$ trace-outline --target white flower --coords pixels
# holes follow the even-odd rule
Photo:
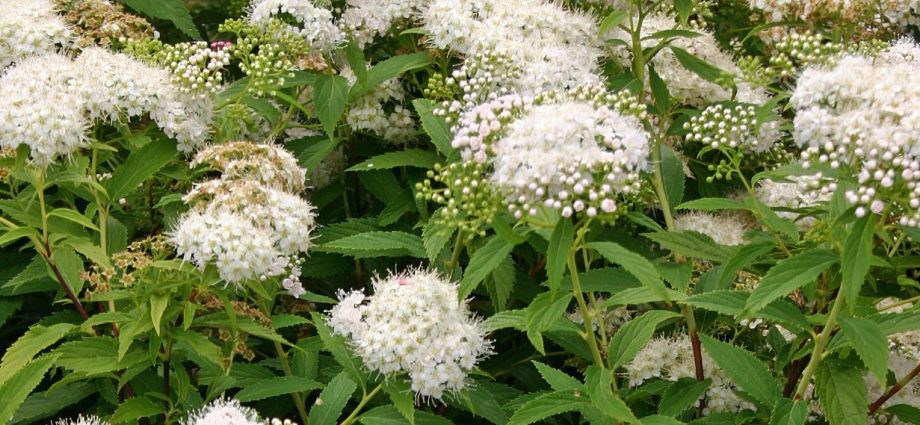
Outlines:
[[[254,180],[264,185],[291,192],[298,192],[304,190],[306,170],[299,166],[296,158],[289,152],[280,146],[272,144],[260,144],[244,141],[234,141],[210,146],[198,152],[190,164],[192,167],[207,163],[211,169],[220,171],[224,180],[247,179]]]
[[[666,85],[672,97],[682,103],[695,106],[702,106],[712,102],[732,100],[732,89],[704,79],[682,65],[673,51],[669,48],[663,48],[655,54],[651,61],[654,68]],[[701,28],[693,28],[700,35],[696,37],[675,37],[671,45],[684,50],[715,66],[726,73],[735,77],[738,90],[735,101],[760,105],[768,101],[768,95],[763,90],[754,88],[746,82],[740,80],[741,70],[734,62],[731,56],[720,49],[713,34]],[[663,14],[650,14],[643,19],[641,30],[643,37],[665,30],[675,29],[678,24],[670,17]],[[628,32],[616,27],[608,34],[609,38],[625,41],[627,45],[618,44],[614,48],[614,52],[625,65],[631,63],[632,57],[630,50],[626,46],[631,45],[631,37]],[[651,48],[661,41],[656,38],[643,38],[642,48]]]
[[[108,422],[104,421],[96,416],[87,416],[81,415],[74,419],[61,419],[56,421],[53,425],[108,425]]]
[[[58,46],[67,47],[72,41],[72,33],[61,17],[57,13],[58,6],[51,0],[31,0],[21,1],[5,0],[0,3],[0,70],[27,57],[57,52]]]
[[[888,0],[882,1],[860,0],[747,0],[752,9],[761,9],[769,21],[776,22],[786,20],[796,20],[813,21],[820,17],[843,20],[859,19],[858,23],[864,26],[876,26],[885,27],[892,24],[903,27],[920,24],[920,3],[915,0]],[[869,22],[865,20],[865,16],[875,16],[875,22]]]
[[[513,91],[528,94],[549,90],[562,90],[599,82],[598,69],[602,53],[600,40],[597,36],[597,25],[592,16],[575,11],[564,10],[558,3],[539,0],[432,0],[422,14],[424,25],[434,46],[441,49],[449,49],[472,57],[495,54],[509,58],[524,74],[516,81]]]
[[[408,109],[402,107],[401,103],[405,98],[405,92],[399,79],[394,77],[381,83],[369,92],[352,102],[346,115],[346,122],[355,130],[364,131],[378,135],[388,142],[401,143],[408,141],[413,137],[416,131],[416,126]],[[352,85],[358,80],[352,70],[346,67],[340,72]],[[395,106],[387,107],[394,102]],[[392,112],[387,111],[392,108]]]
[[[678,334],[670,337],[655,337],[648,342],[625,367],[628,374],[630,387],[635,387],[650,379],[657,378],[673,381],[683,378],[695,377],[694,357],[690,340],[686,334]],[[713,382],[702,398],[706,397],[706,406],[703,415],[722,412],[738,412],[742,410],[757,410],[756,406],[738,396],[734,391],[738,388],[704,350],[702,354],[704,376]]]
[[[787,178],[791,182],[780,182],[769,179],[761,180],[756,189],[756,196],[766,205],[772,208],[799,209],[816,207],[830,200],[833,190],[829,190],[834,183],[825,184],[812,176],[792,176]],[[800,231],[806,231],[814,225],[816,218],[809,216],[800,216],[798,212],[784,211],[776,211],[780,217],[795,220]],[[816,189],[821,186],[824,190]]]
[[[910,41],[902,40],[876,58],[861,56],[844,56],[832,65],[807,68],[800,77],[790,102],[796,111],[794,123],[794,139],[803,149],[803,165],[807,168],[820,164],[850,175],[857,181],[857,188],[846,192],[846,200],[864,215],[869,211],[875,213],[887,209],[901,216],[901,225],[920,226],[920,117],[920,48]]]
[[[744,233],[748,230],[746,224],[735,215],[729,214],[713,214],[702,212],[692,212],[677,216],[674,220],[674,230],[681,231],[692,231],[703,234],[709,237],[718,244],[730,246],[741,245],[745,243]]]
[[[769,151],[780,138],[780,134],[775,121],[762,122],[757,119],[757,109],[751,105],[736,105],[732,107],[716,104],[707,107],[684,124],[684,129],[688,130],[686,141],[701,143],[712,149],[734,149],[744,152],[750,152],[759,153]]]
[[[484,337],[484,331],[479,320],[472,316],[465,302],[458,299],[457,285],[442,279],[433,271],[413,270],[408,272],[373,279],[374,295],[365,297],[362,292],[340,293],[340,303],[331,310],[329,323],[335,333],[348,337],[354,350],[362,359],[368,369],[386,375],[402,372],[408,373],[413,391],[420,397],[440,400],[446,392],[459,392],[465,385],[466,375],[480,359],[491,353],[490,344]]]
[[[181,425],[269,425],[269,422],[262,419],[255,410],[240,405],[238,401],[234,399],[217,399],[212,402],[200,410],[189,415],[189,417]]]
[[[310,0],[254,0],[251,5],[251,9],[249,17],[250,22],[254,24],[266,24],[274,18],[280,18],[288,16],[296,20],[299,26],[288,25],[286,30],[301,35],[314,48],[323,52],[329,52],[335,49],[344,39],[344,35],[339,28],[335,25],[331,11],[317,6]]]
[[[355,37],[361,48],[373,41],[376,36],[385,33],[399,20],[408,20],[414,18],[427,4],[429,0],[347,0],[347,6],[340,17],[340,27]]]

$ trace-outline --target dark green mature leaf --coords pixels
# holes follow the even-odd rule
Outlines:
[[[208,337],[197,332],[178,329],[173,331],[169,334],[176,342],[177,348],[187,350],[195,355],[217,367],[224,367],[223,356],[220,347],[211,341]]]
[[[655,107],[660,115],[664,115],[670,106],[670,95],[666,84],[652,66],[648,68],[650,85],[655,103]],[[666,157],[670,155],[673,158],[677,158],[671,149],[665,146],[662,152],[662,171],[664,175],[664,168],[670,168],[672,165],[665,165]],[[679,172],[681,176],[681,182],[680,193],[683,194],[683,163],[678,160]],[[677,205],[680,201],[679,199],[675,201],[668,195],[669,204],[672,208]],[[667,179],[665,178],[665,183],[666,193],[671,194],[667,187]]]
[[[455,405],[467,410],[476,416],[484,418],[490,422],[497,425],[503,425],[508,422],[509,416],[507,412],[503,409],[495,392],[496,385],[489,385],[474,384],[466,387],[460,394],[459,399]]]
[[[603,19],[598,27],[598,35],[603,39],[608,32],[619,25],[621,23],[628,17],[628,11],[618,9],[613,11],[609,14]]]
[[[195,25],[191,15],[182,0],[121,0],[124,4],[140,13],[152,18],[167,20],[171,22],[183,33],[193,39],[201,39],[201,36]]]
[[[320,403],[315,403],[311,409],[309,415],[309,423],[315,425],[335,425],[345,406],[348,401],[357,388],[357,384],[349,377],[347,372],[342,372],[330,381],[322,391],[319,396]]]
[[[54,344],[75,328],[75,325],[64,323],[59,323],[47,327],[40,325],[34,325],[8,348],[0,361],[0,387],[34,358],[38,353]]]
[[[56,359],[56,356],[44,356],[30,362],[19,369],[4,382],[0,388],[0,401],[0,425],[5,425],[9,423],[20,406],[27,397],[39,384]]]
[[[574,239],[574,228],[571,220],[567,218],[561,218],[557,223],[550,238],[547,254],[546,268],[547,272],[549,286],[552,293],[557,293],[560,287],[566,264],[571,246]]]
[[[804,425],[806,421],[808,413],[808,403],[802,400],[797,400],[793,401],[788,399],[783,398],[778,401],[771,417],[770,425]]]
[[[313,101],[316,108],[318,118],[322,124],[324,129],[330,140],[334,138],[336,126],[341,116],[345,110],[348,100],[348,82],[344,77],[331,75],[321,75],[316,78],[313,95]]]
[[[562,391],[543,394],[523,404],[512,416],[507,425],[528,425],[561,413],[577,411],[588,408],[592,406],[587,397],[577,395],[572,391]]]
[[[388,169],[405,166],[423,168],[432,168],[438,161],[437,155],[431,151],[419,149],[407,149],[409,150],[388,152],[371,158],[361,163],[348,168],[346,171],[367,171],[383,169]]]
[[[105,184],[109,199],[115,201],[125,196],[135,190],[137,186],[151,177],[177,155],[177,150],[175,142],[164,138],[154,140],[135,151],[131,153],[123,164],[116,168],[111,177]]]
[[[727,289],[729,285],[743,268],[748,266],[761,257],[772,251],[775,246],[772,242],[762,242],[760,243],[754,243],[742,246],[730,260],[724,265],[719,276],[718,287]]]
[[[364,413],[358,418],[358,422],[364,425],[407,425],[409,423],[394,406],[388,405],[384,405],[372,409]],[[446,418],[422,411],[416,411],[415,425],[450,425],[453,423]]]
[[[857,369],[844,367],[825,361],[819,365],[815,378],[816,392],[824,410],[825,416],[830,425],[863,425],[868,423],[868,401],[867,391],[862,371]]]
[[[602,304],[606,307],[624,305],[633,305],[664,301],[681,301],[687,298],[686,294],[666,288],[652,288],[643,286],[641,287],[630,288],[617,292]]]
[[[144,396],[129,398],[120,403],[110,420],[111,424],[128,423],[138,423],[139,419],[156,415],[164,412],[164,407],[162,402],[156,401]]]
[[[671,417],[679,415],[684,411],[690,407],[705,394],[712,383],[710,379],[699,381],[693,378],[681,378],[672,384],[664,393],[659,404],[658,414]]]
[[[903,404],[896,405],[885,408],[886,411],[892,413],[902,421],[906,423],[915,424],[920,424],[920,407]]]
[[[665,191],[668,202],[673,214],[674,206],[680,204],[684,196],[685,183],[686,177],[684,171],[684,164],[679,154],[667,146],[662,146],[661,172]],[[665,86],[662,96],[668,97],[667,90]],[[664,108],[667,108],[667,103],[663,100],[660,102],[665,102]],[[656,103],[659,102],[656,95]]]
[[[686,257],[702,259],[714,261],[720,263],[726,263],[732,256],[734,251],[726,247],[719,246],[708,237],[699,233],[693,232],[656,232],[654,233],[643,233],[642,235],[651,240],[676,253]]]
[[[57,385],[52,389],[47,391],[31,394],[23,403],[16,412],[15,415],[10,423],[14,425],[22,423],[38,423],[40,420],[56,414],[63,409],[76,403],[84,399],[98,390],[93,385],[87,382],[79,382],[67,384]]]
[[[725,198],[700,198],[698,199],[685,202],[677,206],[676,209],[681,210],[696,210],[707,211],[730,210],[746,210],[747,206],[742,202],[736,200]]]
[[[660,275],[652,262],[638,254],[628,250],[613,242],[593,242],[587,244],[587,247],[596,251],[607,260],[622,267],[637,278],[644,286],[651,288],[658,288],[665,289]]]
[[[867,319],[854,317],[840,317],[839,322],[844,334],[850,341],[858,356],[868,368],[870,372],[876,376],[879,382],[886,382],[888,369],[889,351],[888,341],[885,334],[879,325]]]
[[[586,372],[585,386],[589,397],[594,408],[598,410],[604,416],[628,423],[640,423],[626,404],[613,391],[612,387],[613,383],[610,371],[601,368],[595,365],[591,365]],[[590,417],[591,410],[586,410],[584,413],[586,417]]]
[[[854,224],[841,250],[841,265],[842,287],[840,291],[844,291],[848,308],[852,312],[855,306],[860,291],[870,267],[872,256],[872,246],[875,223],[874,214],[867,214],[866,216],[857,220]]]
[[[75,293],[79,293],[84,282],[80,276],[84,269],[83,259],[70,247],[60,246],[54,252],[53,259],[65,281],[72,288]],[[52,277],[55,276],[49,271]]]
[[[422,127],[440,153],[446,157],[450,157],[455,151],[451,144],[452,137],[449,126],[443,117],[438,116],[434,114],[435,105],[433,101],[426,99],[417,99],[412,102],[415,109],[419,116]]]
[[[653,335],[657,327],[663,322],[669,319],[680,317],[680,314],[668,311],[660,310],[654,310],[642,314],[637,318],[630,321],[616,332],[611,340],[609,349],[608,364],[610,368],[615,370],[631,361]]]
[[[771,406],[782,396],[780,384],[771,374],[766,365],[755,357],[752,353],[728,343],[722,342],[705,335],[700,335],[701,342],[706,351],[731,379],[739,387],[760,403]]]
[[[241,391],[237,393],[234,397],[241,402],[249,402],[291,393],[300,392],[306,392],[324,387],[324,385],[311,379],[294,376],[281,376],[263,380],[246,385]]]
[[[426,252],[420,237],[416,235],[404,232],[394,231],[388,232],[377,231],[362,233],[338,239],[315,248],[317,251],[330,252],[361,258],[388,256],[409,256],[417,258],[426,258]]]
[[[366,84],[356,84],[351,90],[348,95],[348,100],[354,100],[362,95],[371,91],[382,83],[403,73],[411,70],[423,68],[431,64],[431,59],[427,52],[419,52],[410,54],[391,57],[371,67],[367,72],[367,79]]]
[[[788,294],[794,290],[814,281],[825,270],[838,261],[837,253],[823,249],[811,249],[780,262],[769,270],[747,300],[745,308],[747,313],[755,313],[773,301]]]
[[[511,252],[515,245],[498,236],[493,236],[486,244],[474,252],[468,265],[465,270],[464,275],[459,287],[459,295],[461,299],[469,296],[472,292],[485,278],[490,273],[498,267]]]
[[[314,311],[311,315],[318,334],[321,338],[324,345],[325,349],[331,353],[336,361],[350,375],[352,382],[358,382],[364,388],[366,384],[366,376],[358,359],[353,356],[346,344],[345,340],[340,336],[333,334],[326,323],[325,316]]]
[[[534,361],[532,362],[541,376],[550,386],[555,391],[572,391],[577,390],[583,387],[582,383],[573,377],[559,370],[546,365],[540,362]]]
[[[715,66],[677,46],[671,45],[669,47],[673,52],[680,63],[685,68],[696,74],[705,80],[712,82],[721,82],[730,77],[724,71]]]

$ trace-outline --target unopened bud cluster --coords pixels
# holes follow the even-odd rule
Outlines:
[[[763,152],[769,150],[779,138],[779,133],[774,122],[762,122],[758,117],[758,108],[753,105],[728,105],[716,104],[706,108],[697,116],[692,117],[683,127],[687,130],[686,141],[693,143],[700,143],[712,150],[734,150],[744,152]]]
[[[196,94],[203,98],[217,93],[222,88],[224,71],[229,66],[231,57],[228,45],[216,43],[212,45],[202,41],[170,45],[157,42],[161,46],[154,55],[153,59],[171,71],[173,75],[173,82],[179,86],[183,92]]]
[[[311,48],[304,38],[297,34],[286,30],[288,24],[276,19],[271,19],[258,25],[250,24],[243,20],[229,20],[220,25],[219,31],[223,33],[231,33],[237,36],[230,49],[232,56],[240,61],[239,68],[250,78],[249,93],[256,96],[273,95],[288,79],[293,78],[293,72],[298,69],[299,58],[309,54]]]
[[[477,235],[484,236],[486,227],[500,210],[499,198],[486,177],[487,166],[483,163],[471,161],[446,165],[436,164],[433,170],[428,171],[426,180],[416,184],[416,197],[441,205],[441,213],[431,218],[438,223],[452,228],[457,227],[471,238]]]

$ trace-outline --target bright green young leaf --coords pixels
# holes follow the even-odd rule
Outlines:
[[[750,314],[755,313],[773,301],[788,294],[794,290],[814,281],[825,270],[838,261],[838,255],[832,251],[821,249],[813,249],[801,253],[780,262],[770,269],[748,299],[745,308],[746,312]]]
[[[680,204],[684,196],[686,176],[684,170],[684,163],[679,154],[667,146],[662,146],[661,155],[662,155],[661,169],[663,182],[666,195],[669,205],[673,212],[674,206]],[[664,92],[659,95],[667,97],[666,87],[663,88]],[[666,105],[662,107],[668,108],[666,102],[661,100]]]
[[[640,423],[625,402],[618,397],[613,391],[612,386],[612,376],[610,371],[591,365],[586,372],[585,386],[587,390],[587,394],[594,408],[598,409],[604,416],[628,423]]]
[[[808,406],[807,402],[800,400],[794,401],[784,398],[778,401],[771,416],[770,425],[805,425],[808,414]]]
[[[40,325],[34,325],[8,348],[0,361],[0,386],[32,360],[39,353],[57,342],[75,328],[75,324],[59,323],[47,327]]]
[[[169,303],[169,297],[166,295],[155,295],[150,298],[150,313],[153,327],[158,336],[160,333],[160,329],[162,317]]]
[[[566,373],[536,361],[532,362],[541,376],[550,386],[555,391],[573,391],[583,388],[582,383]]]
[[[859,357],[868,368],[871,373],[875,375],[879,382],[887,382],[889,352],[889,344],[885,334],[879,325],[867,319],[854,317],[841,317],[839,321],[841,328]]]
[[[820,400],[826,419],[830,425],[863,425],[869,423],[868,412],[868,398],[866,385],[863,376],[863,372],[857,369],[844,367],[825,361],[820,364],[815,376],[815,392]]]
[[[338,418],[341,414],[346,404],[357,388],[357,384],[351,380],[347,372],[342,372],[330,381],[321,392],[318,399],[322,401],[314,404],[309,413],[309,423],[312,425],[336,425]]]
[[[843,246],[841,254],[841,266],[842,286],[841,290],[845,295],[848,308],[852,312],[869,269],[872,256],[872,245],[875,225],[874,214],[867,214],[866,216],[857,220],[850,231]]]
[[[48,217],[58,217],[78,224],[84,227],[97,231],[99,230],[95,223],[84,215],[72,209],[66,208],[58,208],[47,213]]]
[[[681,48],[671,45],[669,47],[673,52],[679,63],[685,68],[696,74],[705,80],[712,82],[721,82],[725,79],[730,77],[723,71],[717,67],[694,55]]]
[[[464,275],[459,287],[459,297],[462,299],[470,295],[475,288],[484,280],[486,276],[498,267],[511,252],[515,245],[499,237],[492,237],[486,244],[474,252],[471,257],[468,265],[465,270]]]
[[[393,405],[410,424],[415,424],[415,396],[407,382],[403,380],[395,379],[385,381],[383,388]]]
[[[313,100],[318,117],[324,129],[330,140],[334,139],[335,135],[335,129],[341,116],[345,110],[348,100],[348,82],[344,77],[331,75],[321,75],[317,77],[314,87]]]
[[[547,252],[546,268],[547,272],[549,286],[552,293],[558,293],[562,279],[565,270],[570,248],[574,239],[574,233],[572,221],[566,218],[561,218],[557,223],[551,235]]]
[[[123,164],[116,168],[112,175],[111,179],[107,180],[105,186],[110,200],[116,201],[135,190],[139,185],[151,177],[177,155],[176,143],[168,139],[158,138],[131,153]]]
[[[771,407],[782,396],[780,383],[773,377],[765,364],[748,351],[734,345],[717,340],[705,335],[700,335],[701,342],[705,350],[733,382],[759,402]]]
[[[46,372],[50,369],[56,358],[55,356],[43,356],[21,367],[0,386],[0,419],[0,425],[7,425],[12,419],[19,407],[28,396],[38,385],[44,377]]]
[[[607,33],[622,23],[628,17],[628,13],[626,10],[618,9],[613,11],[609,14],[603,19],[598,27],[598,35],[603,39]]]
[[[422,168],[432,168],[438,161],[438,157],[434,152],[420,149],[407,149],[409,150],[388,152],[374,157],[351,167],[346,170],[353,172],[395,168],[404,166]]]
[[[688,201],[681,204],[676,207],[677,210],[696,210],[707,211],[730,210],[746,210],[747,206],[742,202],[733,199],[723,198],[699,198],[699,199]]]
[[[397,56],[392,57],[374,65],[367,72],[367,79],[366,84],[357,84],[353,87],[348,95],[348,100],[354,100],[362,95],[371,91],[384,82],[398,76],[403,73],[413,70],[423,68],[432,63],[431,58],[427,52],[419,52],[410,54]]]

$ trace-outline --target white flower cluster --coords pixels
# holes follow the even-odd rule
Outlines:
[[[629,387],[635,387],[650,379],[657,378],[673,381],[683,378],[695,377],[694,357],[690,340],[686,333],[667,337],[656,337],[649,341],[625,367],[628,373]],[[704,395],[707,404],[703,411],[704,415],[722,412],[738,412],[742,410],[757,410],[756,406],[738,396],[734,391],[738,388],[704,350],[703,353],[703,366],[705,377],[711,379],[712,383]]]
[[[48,164],[61,155],[69,155],[86,144],[86,132],[96,120],[112,122],[133,117],[149,115],[168,136],[176,138],[181,149],[188,150],[206,138],[211,117],[210,101],[191,99],[173,85],[169,71],[149,66],[124,54],[113,53],[100,48],[88,48],[74,61],[67,57],[55,54],[29,57],[7,70],[0,79],[0,146],[14,148],[24,144],[30,146],[33,161],[39,164]]]
[[[819,17],[840,16],[845,19],[860,22],[865,25],[867,19],[872,20],[874,25],[884,27],[890,25],[902,27],[920,24],[920,1],[914,0],[885,0],[881,1],[873,0],[749,0],[748,2],[752,9],[758,9],[764,12],[765,16],[774,23],[785,20],[797,20],[812,21]]]
[[[427,4],[429,0],[346,0],[346,7],[340,18],[339,24],[342,29],[353,36],[358,43],[359,47],[363,47],[367,44],[372,42],[376,36],[388,32],[395,23],[400,20],[408,20],[417,16]]]
[[[189,415],[187,419],[182,422],[182,425],[296,425],[296,423],[288,419],[283,419],[273,418],[269,420],[262,419],[256,411],[250,408],[240,405],[239,401],[232,399],[217,399],[212,402],[200,410]]]
[[[76,418],[72,419],[61,419],[54,422],[53,425],[107,425],[109,423],[95,416],[88,416],[80,415]]]
[[[758,199],[771,208],[780,208],[797,210],[807,208],[813,208],[830,200],[831,195],[836,188],[836,183],[832,182],[824,184],[814,176],[792,176],[787,178],[790,182],[784,182],[765,179],[760,182],[755,190]],[[813,227],[816,217],[808,216],[802,216],[799,212],[789,211],[777,211],[778,216],[796,221],[799,231],[806,231]]]
[[[757,116],[757,108],[752,105],[723,106],[722,104],[715,104],[707,107],[683,125],[684,129],[688,130],[686,141],[700,143],[714,150],[721,150],[728,149],[759,153],[769,151],[779,139],[781,134],[775,121],[761,122]]]
[[[598,74],[600,58],[603,54],[594,18],[587,14],[563,9],[558,3],[541,0],[432,0],[427,9],[422,12],[422,17],[431,42],[435,47],[455,51],[470,57],[492,54],[508,57],[524,73],[513,88],[514,93],[531,94],[551,90],[563,90],[600,81]]]
[[[416,131],[415,123],[409,110],[401,105],[405,97],[405,92],[399,79],[394,77],[381,83],[368,93],[355,100],[350,106],[346,116],[346,121],[355,131],[364,131],[378,135],[386,141],[396,143],[402,143],[411,139]],[[350,68],[344,68],[341,73],[352,85],[358,79]],[[389,107],[393,108],[391,112],[387,111]]]
[[[167,46],[162,53],[162,57],[157,58],[159,62],[164,64],[173,74],[173,81],[184,93],[194,93],[203,98],[217,93],[222,88],[223,78],[222,72],[230,63],[231,56],[229,48],[223,47],[220,43],[215,43],[214,47],[210,46],[206,42],[201,41]]]
[[[190,164],[192,168],[205,163],[212,169],[220,171],[224,179],[245,179],[254,180],[264,185],[290,192],[299,192],[304,189],[306,170],[299,166],[296,158],[289,152],[278,145],[268,144],[258,144],[242,141],[231,141],[211,146],[198,152]]]
[[[621,113],[636,111],[635,99],[623,94],[608,94],[600,88],[582,87],[566,93],[550,93],[533,98],[516,95],[503,96],[478,106],[461,116],[454,130],[453,146],[460,149],[464,160],[491,163],[493,170],[489,180],[505,197],[509,211],[517,218],[538,213],[539,208],[546,207],[557,211],[567,218],[579,212],[594,217],[602,213],[611,214],[617,212],[617,196],[639,193],[639,173],[646,168],[649,151],[648,135],[634,116]]]
[[[672,98],[684,104],[700,107],[712,102],[732,100],[732,91],[730,87],[706,80],[684,67],[670,48],[663,48],[650,60],[657,73],[666,84]],[[693,28],[700,35],[695,37],[676,37],[670,45],[686,51],[713,65],[734,78],[737,86],[737,93],[734,100],[739,102],[760,105],[769,99],[765,91],[753,87],[748,83],[740,79],[742,72],[730,55],[721,50],[713,34],[702,28]],[[658,32],[677,28],[677,23],[670,16],[662,14],[652,14],[644,17],[641,29],[643,39],[642,46],[646,50],[658,44],[660,40],[649,36]],[[623,41],[626,45],[618,44],[613,48],[614,54],[625,64],[631,64],[632,54],[627,46],[631,46],[631,37],[629,33],[619,28],[614,28],[606,37]]]
[[[330,52],[343,42],[345,36],[334,22],[332,13],[327,9],[317,6],[310,0],[253,0],[250,6],[249,20],[252,24],[265,26],[275,19],[291,18],[297,22],[298,26],[288,24],[285,27],[287,31],[302,36],[310,46],[322,52]]]
[[[354,349],[369,370],[388,375],[403,372],[408,373],[413,391],[421,398],[442,399],[445,393],[458,392],[465,386],[466,375],[480,359],[491,353],[491,345],[484,337],[484,330],[479,320],[472,316],[465,301],[458,300],[457,285],[441,278],[433,271],[414,270],[373,280],[374,295],[368,296],[359,291],[339,294],[340,302],[330,312],[329,324],[336,333],[349,338]]]
[[[281,285],[293,296],[298,297],[306,292],[300,282],[300,261],[296,257],[311,248],[311,234],[315,226],[314,208],[304,199],[285,189],[304,186],[303,170],[293,174],[291,164],[284,161],[289,155],[276,152],[282,148],[271,146],[263,150],[240,141],[225,147],[213,147],[198,157],[213,159],[216,169],[227,170],[219,179],[199,183],[182,199],[193,207],[181,217],[169,238],[180,256],[202,268],[214,263],[225,283],[237,283],[248,279],[286,276]],[[253,156],[262,151],[262,158],[235,159],[240,156],[233,152],[234,147]],[[286,175],[292,176],[293,181],[284,181]]]
[[[443,102],[434,113],[444,117],[449,123],[454,121],[457,115],[478,105],[501,96],[512,94],[512,89],[522,77],[523,71],[508,57],[490,52],[467,57],[461,66],[451,72],[450,76],[445,78],[442,90],[448,92],[450,99]]]
[[[731,246],[742,245],[746,242],[744,235],[748,229],[747,223],[742,220],[738,215],[727,213],[713,214],[705,212],[691,212],[679,215],[674,220],[674,230],[679,231],[693,231],[707,236],[717,243],[721,245]]]
[[[13,1],[9,0],[0,2],[0,70],[24,58],[56,52],[59,46],[66,47],[72,42],[73,36],[71,31],[63,20],[57,13],[58,5],[52,0],[41,0]]]
[[[901,225],[920,226],[920,72],[920,47],[903,39],[877,57],[845,56],[832,66],[807,68],[802,74],[790,101],[796,112],[794,123],[794,139],[803,149],[803,164],[807,169],[819,165],[850,173],[858,180],[858,187],[846,193],[848,202],[857,206],[857,216],[863,216],[870,211],[877,214],[888,210],[900,215]]]

